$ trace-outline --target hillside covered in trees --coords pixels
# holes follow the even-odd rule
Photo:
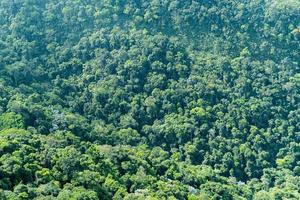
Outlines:
[[[0,200],[11,200],[193,200],[300,200],[300,0],[90,0],[0,0]]]

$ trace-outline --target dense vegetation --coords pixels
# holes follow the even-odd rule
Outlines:
[[[296,0],[137,0],[0,0],[0,200],[90,200],[105,199],[149,200],[178,199],[201,200],[212,199],[263,200],[300,199],[300,10],[300,2]]]

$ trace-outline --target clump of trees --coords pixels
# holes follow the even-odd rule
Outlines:
[[[0,199],[6,200],[81,199],[93,200],[100,199],[229,199],[300,199],[300,81],[299,52],[300,27],[299,2],[294,0],[283,1],[241,0],[208,1],[140,0],[74,0],[31,0],[17,1],[1,0],[0,5]]]

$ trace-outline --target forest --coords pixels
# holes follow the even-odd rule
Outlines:
[[[300,200],[300,0],[87,0],[0,0],[0,200],[219,200]]]

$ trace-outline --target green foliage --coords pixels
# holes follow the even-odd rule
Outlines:
[[[0,131],[0,136],[6,136],[17,135],[21,135],[28,134],[28,131],[24,130],[25,129],[10,128],[11,129],[7,129]]]
[[[12,128],[24,128],[25,124],[25,122],[22,116],[22,115],[11,112],[9,113],[5,113],[1,115],[0,116],[0,130]]]
[[[300,177],[300,64],[300,4],[298,0],[222,0],[196,0],[190,1],[168,0],[31,0],[22,1],[0,0],[0,199],[41,200],[69,199],[77,200],[116,199],[161,200],[168,199],[238,199],[299,199]]]

